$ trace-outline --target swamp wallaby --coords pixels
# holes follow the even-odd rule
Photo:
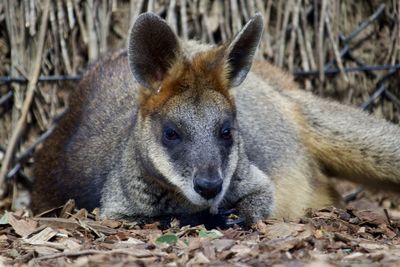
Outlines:
[[[298,89],[287,74],[266,63],[259,64],[250,71],[254,55],[260,40],[263,29],[263,18],[256,14],[230,42],[219,46],[200,44],[194,41],[181,41],[163,19],[152,13],[144,13],[138,17],[129,35],[128,50],[108,55],[90,67],[71,96],[69,111],[36,157],[32,206],[35,212],[46,210],[73,198],[79,207],[90,209],[100,207],[102,214],[112,218],[123,218],[143,222],[159,216],[190,214],[205,210],[217,214],[219,208],[235,208],[248,224],[269,216],[291,218],[303,215],[305,209],[337,203],[338,199],[328,176],[341,177],[368,185],[400,191],[400,128],[354,108],[323,100]]]

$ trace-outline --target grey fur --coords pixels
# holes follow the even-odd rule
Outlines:
[[[306,93],[297,90],[287,91],[277,89],[263,79],[249,71],[262,29],[262,20],[259,15],[247,24],[228,47],[228,56],[242,42],[250,45],[237,63],[234,75],[229,77],[231,86],[237,86],[230,90],[236,109],[232,114],[226,98],[212,88],[200,77],[183,92],[172,97],[154,114],[142,116],[139,107],[143,87],[152,87],[155,75],[150,71],[159,64],[164,72],[180,57],[190,62],[195,55],[213,47],[191,42],[179,43],[171,30],[165,29],[166,23],[153,14],[140,15],[131,32],[128,53],[119,52],[95,64],[82,79],[80,87],[71,98],[71,109],[37,158],[33,196],[33,206],[36,212],[60,203],[69,198],[76,198],[79,206],[91,208],[100,204],[103,215],[116,218],[144,221],[163,215],[189,214],[206,209],[215,213],[219,207],[236,207],[248,223],[271,216],[291,217],[302,214],[306,208],[330,204],[327,190],[318,187],[327,183],[321,167],[329,167],[334,172],[339,165],[330,165],[330,158],[324,159],[319,158],[314,144],[320,141],[332,146],[332,153],[340,153],[341,142],[355,146],[348,154],[362,154],[356,147],[361,147],[373,159],[376,170],[382,170],[385,175],[357,180],[362,182],[375,181],[400,185],[400,131],[398,127],[374,118],[352,108],[320,100]],[[193,190],[193,179],[200,168],[209,168],[218,173],[223,180],[223,189],[214,199],[206,200]],[[176,151],[161,144],[163,129],[166,122],[172,122],[183,132],[181,149]],[[150,37],[169,44],[168,53],[156,54],[154,59],[151,54],[152,49],[141,51],[147,41],[146,31],[158,34]],[[225,120],[230,120],[233,127],[233,142],[229,149],[217,138],[220,127]],[[152,28],[159,26],[167,31],[166,35]],[[44,197],[43,193],[50,186],[53,191]],[[354,117],[344,122],[349,113]],[[148,60],[149,66],[141,68]],[[139,31],[141,38],[134,38]],[[374,128],[366,133],[366,128]],[[316,191],[320,195],[317,202]],[[228,64],[232,63],[227,55]],[[380,157],[384,162],[378,163]]]
[[[157,86],[161,82],[172,62],[180,52],[179,42],[176,36],[166,22],[154,13],[143,13],[138,17],[133,26],[128,41],[128,58],[131,70],[137,81],[144,87],[156,90],[155,86]]]
[[[263,18],[258,12],[242,29],[235,37],[231,43],[228,48],[228,61],[230,65],[231,86],[237,86],[241,84],[246,77],[251,67],[255,53],[260,42],[263,30]]]

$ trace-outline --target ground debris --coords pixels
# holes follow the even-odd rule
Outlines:
[[[228,229],[206,229],[202,226],[180,226],[177,220],[171,221],[171,228],[161,229],[158,222],[141,226],[131,222],[106,219],[100,219],[96,210],[91,213],[85,210],[76,210],[71,202],[66,203],[66,207],[57,209],[40,217],[32,217],[28,211],[4,212],[0,213],[0,265],[8,266],[33,265],[49,266],[58,265],[81,266],[93,265],[100,266],[118,265],[141,266],[188,266],[211,265],[225,266],[238,265],[244,266],[259,265],[302,266],[400,266],[400,237],[399,218],[391,214],[398,214],[399,203],[398,199],[391,199],[389,205],[387,199],[381,196],[381,201],[376,199],[375,195],[364,195],[342,209],[330,207],[318,210],[311,210],[303,217],[296,221],[277,220],[273,219],[259,221],[250,228],[244,229],[236,226]]]

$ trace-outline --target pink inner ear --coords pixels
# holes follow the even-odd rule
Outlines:
[[[160,92],[162,85],[163,80],[164,78],[164,74],[161,69],[157,69],[155,73],[155,79],[156,79],[154,84],[155,84],[156,93],[158,94]]]
[[[164,74],[161,69],[157,69],[155,74],[156,82],[160,83],[162,82],[164,78]]]

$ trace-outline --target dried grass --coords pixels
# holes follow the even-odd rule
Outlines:
[[[397,102],[400,95],[400,79],[398,75],[392,75],[382,82],[381,78],[390,71],[360,72],[343,73],[345,68],[367,65],[400,64],[400,3],[396,0],[384,1],[385,5],[382,13],[354,38],[348,41],[347,36],[380,7],[381,1],[333,0],[314,1],[308,0],[243,0],[211,1],[189,0],[134,0],[130,1],[58,0],[50,2],[48,24],[40,66],[40,75],[44,76],[80,74],[88,64],[109,50],[125,46],[128,29],[139,13],[148,10],[160,14],[183,39],[195,38],[204,42],[217,43],[226,41],[243,26],[246,21],[257,12],[261,12],[265,19],[265,30],[262,43],[257,56],[269,60],[291,72],[297,70],[318,70],[318,75],[297,78],[304,88],[327,97],[333,97],[348,104],[359,105],[367,101],[378,88],[379,81],[383,83],[385,93],[371,100],[373,112],[395,122],[400,120],[400,107]],[[40,44],[39,27],[46,1],[23,0],[17,1],[5,0],[0,3],[0,76],[30,78]],[[13,159],[20,159],[22,154],[26,155],[22,162],[12,160],[10,166],[19,178],[29,175],[30,158],[26,151],[43,131],[49,128],[54,118],[61,113],[67,103],[66,98],[73,82],[42,82],[38,84],[26,117],[27,126],[22,136],[16,142],[16,153],[11,154]],[[4,156],[4,151],[9,145],[27,98],[27,83],[0,83],[0,161]],[[329,76],[323,72],[330,66],[341,69],[341,75]],[[347,45],[352,53],[342,58],[341,51]]]

